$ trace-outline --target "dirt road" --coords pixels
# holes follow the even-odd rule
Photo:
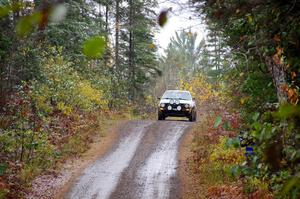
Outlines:
[[[108,198],[115,199],[159,199],[170,198],[174,199],[179,198],[178,180],[176,176],[177,162],[177,155],[180,139],[184,133],[193,124],[187,121],[132,121],[125,124],[121,130],[119,142],[104,156],[85,169],[80,177],[76,181],[65,198],[72,199],[104,199]]]

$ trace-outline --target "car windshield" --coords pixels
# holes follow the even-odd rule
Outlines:
[[[188,100],[192,100],[192,98],[189,92],[185,91],[167,91],[163,94],[162,99],[173,99]]]

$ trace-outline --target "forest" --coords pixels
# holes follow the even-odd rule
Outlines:
[[[206,27],[206,34],[203,38],[191,29],[180,29],[171,39],[164,53],[159,53],[160,44],[155,40],[155,33],[164,27],[176,10],[169,9],[157,11],[160,1],[156,0],[0,0],[0,198],[23,198],[30,189],[30,182],[47,171],[59,169],[59,165],[72,156],[77,156],[85,152],[93,141],[93,130],[103,128],[107,120],[156,119],[157,98],[167,89],[178,89],[189,90],[196,99],[199,111],[203,113],[194,128],[195,133],[192,145],[191,169],[197,178],[206,179],[202,184],[206,198],[221,198],[221,194],[227,198],[291,198],[296,199],[300,197],[300,109],[299,105],[300,85],[300,0],[207,0],[169,1],[186,8]]]

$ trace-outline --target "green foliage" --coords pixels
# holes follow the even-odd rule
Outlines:
[[[175,37],[172,37],[167,49],[165,51],[165,56],[161,56],[160,61],[160,66],[165,76],[161,79],[161,83],[164,88],[179,89],[181,85],[180,84],[180,80],[184,79],[185,81],[192,80],[192,77],[196,76],[195,72],[203,67],[201,60],[203,59],[202,52],[204,44],[204,40],[198,43],[197,42],[198,34],[186,31],[176,32]]]
[[[67,155],[77,155],[87,149],[91,132],[84,134],[88,128],[94,125],[99,129],[98,118],[94,116],[103,112],[108,112],[108,108],[112,108],[131,107],[131,102],[136,103],[137,110],[145,112],[149,110],[141,106],[147,99],[148,89],[155,83],[155,79],[160,71],[157,67],[156,53],[157,49],[154,43],[154,32],[155,18],[149,16],[153,14],[156,1],[132,1],[125,4],[120,1],[119,23],[114,25],[116,15],[115,10],[116,2],[107,0],[97,1],[68,0],[61,3],[50,1],[33,1],[29,2],[6,0],[0,2],[0,139],[0,181],[7,185],[7,189],[0,191],[0,197],[16,198],[21,189],[24,185],[46,169],[54,165]],[[109,35],[114,35],[119,32],[118,45]],[[120,49],[118,53],[119,61],[114,57],[116,48]],[[121,27],[112,31],[112,26]]]
[[[295,174],[299,173],[299,167],[296,162],[300,160],[299,145],[299,139],[297,139],[299,130],[292,122],[295,118],[291,118],[292,115],[296,113],[297,107],[293,106],[293,110],[288,106],[282,106],[277,112],[271,113],[266,112],[259,118],[257,113],[254,115],[252,120],[248,121],[251,125],[248,135],[256,141],[254,146],[255,154],[251,159],[251,165],[245,166],[244,171],[247,176],[255,176],[259,179],[263,179],[269,183],[270,187],[278,197],[283,193],[282,198],[296,198],[300,196],[299,187],[293,185],[294,179],[291,177]],[[290,116],[289,120],[285,119]],[[287,185],[291,184],[291,186]]]
[[[128,32],[130,33],[126,35],[124,31],[120,31],[121,35],[120,40],[122,43],[120,46],[120,69],[115,70],[121,70],[123,75],[121,78],[124,86],[122,90],[128,99],[133,102],[143,103],[151,87],[155,82],[156,78],[161,72],[158,67],[157,56],[156,52],[157,48],[154,42],[154,31],[153,27],[157,24],[154,18],[150,17],[154,11],[154,9],[157,4],[157,0],[143,1],[137,1],[131,0],[129,6],[122,8],[126,10],[126,19],[125,23],[129,23]],[[148,92],[140,92],[143,90],[148,91]]]
[[[287,182],[284,187],[282,192],[278,195],[281,197],[286,198],[288,198],[290,195],[292,199],[295,199],[299,197],[300,185],[299,187],[300,182],[299,173],[298,174],[292,177],[290,175],[288,179],[286,178],[280,178],[280,180],[285,179],[283,180],[287,180]],[[278,184],[277,182],[276,184]]]
[[[278,111],[275,115],[280,118],[283,119],[285,119],[297,116],[299,117],[300,115],[300,107],[295,105],[287,104],[285,104],[280,106]]]
[[[256,177],[253,176],[245,178],[247,179],[247,180],[244,186],[244,189],[246,193],[252,193],[258,190],[262,190],[268,192],[268,183],[263,181],[260,179]]]
[[[25,16],[19,20],[16,26],[16,33],[20,36],[25,36],[29,34],[38,24],[41,20],[42,16],[41,13],[36,12],[31,15],[27,16]]]
[[[216,23],[208,23],[208,31],[205,42],[204,50],[202,55],[203,59],[201,60],[202,68],[211,79],[215,80],[220,77],[221,77],[222,73],[228,69],[226,68],[228,68],[232,67],[231,58],[232,55],[228,53],[227,46],[225,42],[223,40],[222,33],[219,29]]]
[[[222,118],[223,117],[219,116],[217,117],[216,118],[214,124],[214,128],[218,128],[221,123],[222,123]]]
[[[96,35],[104,35],[104,27],[103,19],[99,17],[95,11],[93,4],[89,4],[83,1],[78,0],[70,1],[69,0],[64,2],[62,9],[66,9],[66,13],[64,17],[59,22],[55,21],[57,20],[51,21],[47,25],[47,29],[43,32],[48,42],[53,46],[58,46],[63,48],[62,54],[68,58],[70,57],[74,63],[73,67],[81,71],[84,67],[86,63],[84,59],[84,54],[82,53],[83,45],[87,40]],[[55,10],[53,8],[53,13]]]
[[[35,103],[39,111],[40,110],[44,113],[50,113],[56,108],[61,111],[66,115],[70,115],[72,111],[78,109],[86,111],[91,111],[97,108],[106,109],[107,107],[107,101],[104,97],[103,91],[93,88],[93,85],[87,80],[82,79],[79,73],[72,68],[72,63],[65,61],[63,57],[59,55],[59,51],[53,50],[57,53],[55,57],[51,56],[46,56],[41,69],[43,76],[43,82],[37,81],[33,82],[32,87],[32,96]],[[54,104],[56,107],[53,107]]]
[[[53,163],[54,159],[53,158],[54,149],[53,145],[51,145],[47,139],[47,134],[44,132],[34,132],[31,130],[8,130],[6,131],[2,131],[0,136],[1,144],[1,155],[4,156],[4,154],[9,155],[10,158],[26,163],[29,165],[34,165],[40,168],[46,168]]]
[[[84,42],[83,47],[83,53],[89,58],[100,58],[104,52],[106,43],[104,38],[100,36],[96,36],[94,37],[93,37]]]
[[[10,6],[6,5],[7,6],[0,6],[0,18],[1,18],[8,15],[10,12],[11,11]]]
[[[263,73],[259,71],[244,75],[243,79],[244,78],[246,78],[241,85],[240,88],[241,93],[243,93],[247,99],[244,105],[244,107],[248,112],[254,111],[260,108],[265,103],[275,103],[277,100],[276,94],[274,92],[275,89],[271,83],[272,81],[269,75],[267,74],[263,74]]]
[[[239,143],[234,140],[235,139],[225,137],[221,137],[220,140],[217,145],[215,145],[210,156],[210,159],[213,161],[218,161],[222,163],[223,164],[227,164],[230,166],[234,165],[235,164],[239,164],[243,162],[244,160],[244,156],[241,150],[237,146],[236,148],[236,143]]]
[[[231,87],[233,99],[240,103],[244,118],[243,128],[248,130],[247,136],[254,140],[253,146],[255,154],[248,161],[242,170],[246,178],[246,189],[253,192],[261,187],[272,190],[278,198],[299,198],[300,192],[298,184],[299,164],[298,152],[300,144],[298,139],[300,126],[299,117],[299,59],[299,37],[299,2],[282,2],[273,0],[258,3],[254,1],[238,1],[234,0],[214,1],[198,0],[200,9],[204,14],[211,32],[210,39],[216,41],[220,41],[230,48],[231,56],[229,57],[232,61],[223,76],[222,80]],[[220,66],[226,66],[224,60]],[[279,101],[279,108],[275,103]],[[220,57],[215,54],[215,58]]]
[[[4,176],[3,175],[5,172],[7,168],[7,164],[5,163],[1,163],[0,166],[0,176]]]

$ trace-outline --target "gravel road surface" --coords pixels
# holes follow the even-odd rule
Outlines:
[[[120,133],[120,138],[116,145],[103,157],[99,159],[84,170],[81,176],[77,179],[69,192],[65,197],[67,199],[157,199],[175,199],[180,197],[178,190],[179,182],[176,175],[177,167],[177,156],[180,139],[192,123],[185,121],[130,121],[125,124]]]

